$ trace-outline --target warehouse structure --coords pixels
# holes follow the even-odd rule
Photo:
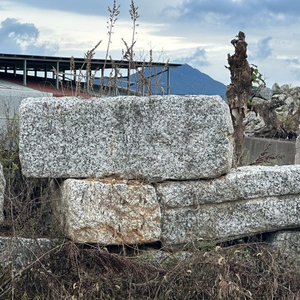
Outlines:
[[[71,80],[78,81],[78,76],[82,76],[83,73],[86,78],[82,79],[87,83],[90,77],[85,74],[87,62],[84,58],[75,58],[71,61],[68,57],[48,56],[27,55],[5,54],[0,54],[0,72],[14,74],[14,76],[18,76],[22,75],[23,79],[23,85],[26,86],[28,77],[43,78],[45,80],[49,79],[54,80],[54,86],[58,91],[60,82],[66,82]],[[179,66],[182,64],[151,62],[151,64],[144,61],[136,61],[132,62],[124,60],[117,60],[91,59],[89,63],[90,72],[98,72],[104,77],[104,70],[120,70],[125,74],[122,78],[128,81],[128,86],[134,83],[130,83],[130,71],[135,70],[141,70],[144,68],[151,66],[151,68],[158,68],[160,71],[158,75],[165,72],[167,73],[167,80],[165,88],[166,94],[170,94],[170,68],[174,68]],[[89,88],[89,84],[86,83],[87,91]],[[80,69],[82,70],[81,74],[77,73]],[[101,80],[101,76],[97,78]]]

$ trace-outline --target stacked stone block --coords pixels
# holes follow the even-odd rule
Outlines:
[[[159,241],[171,246],[199,239],[230,239],[275,230],[300,226],[299,206],[300,202],[298,183],[300,176],[300,166],[266,167],[247,167],[231,169],[233,148],[232,141],[233,128],[229,108],[219,96],[155,96],[151,97],[125,97],[84,99],[76,98],[53,98],[27,99],[22,102],[20,112],[20,157],[24,176],[40,178],[63,178],[63,183],[52,190],[65,234],[75,242],[109,244],[138,244]]]

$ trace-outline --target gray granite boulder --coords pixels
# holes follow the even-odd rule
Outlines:
[[[291,86],[287,84],[285,84],[280,87],[281,89],[282,90],[287,91],[292,88],[291,87]]]
[[[6,183],[3,172],[3,168],[0,162],[0,225],[4,220],[4,213],[3,209],[4,201],[4,195]]]
[[[29,98],[22,101],[20,112],[20,158],[24,175],[28,177],[79,178],[97,177],[101,178],[113,175],[126,179],[143,179],[154,182],[169,179],[186,179],[213,178],[229,172],[231,166],[233,149],[231,137],[233,130],[229,109],[225,102],[218,96],[172,96],[95,98],[91,99],[70,98],[45,98],[37,99]]]
[[[187,182],[166,182],[158,184],[156,188],[162,212],[162,241],[169,245],[186,243],[198,239],[229,239],[287,228],[300,227],[300,215],[299,211],[300,205],[300,166],[267,167],[259,166],[237,168],[232,170],[229,174],[218,179]]]
[[[65,234],[73,241],[77,243],[96,243],[113,245],[150,243],[160,240],[161,228],[161,214],[154,187],[149,185],[133,181],[128,182],[112,179],[100,180],[84,180],[66,179],[61,186],[54,190],[53,197],[57,204],[57,211],[59,212]]]
[[[252,105],[254,108],[258,108],[258,107],[263,105],[266,101],[267,100],[257,97],[253,97],[252,100]]]
[[[273,92],[276,91],[280,90],[280,85],[279,87],[278,83],[274,83],[272,87]]]
[[[254,92],[255,96],[266,100],[271,100],[273,93],[272,89],[271,89],[267,87],[263,87],[259,88]]]

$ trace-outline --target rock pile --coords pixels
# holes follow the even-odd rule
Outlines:
[[[252,98],[248,106],[250,109],[247,114],[245,119],[246,129],[245,133],[247,136],[251,136],[271,138],[278,138],[294,140],[299,134],[300,112],[299,104],[300,94],[300,87],[291,87],[287,84],[280,86],[276,83],[271,87],[273,88],[263,87],[259,88],[253,92]]]

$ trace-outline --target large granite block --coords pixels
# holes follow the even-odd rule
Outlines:
[[[113,179],[98,181],[67,179],[60,187],[60,192],[56,194],[58,205],[58,211],[60,212],[65,234],[75,242],[82,243],[96,243],[113,245],[150,243],[160,240],[161,228],[161,214],[154,187],[150,185],[143,184],[136,182],[117,181]]]
[[[162,241],[167,244],[182,244],[199,238],[208,239],[229,239],[287,228],[300,227],[300,188],[299,184],[300,178],[300,166],[267,167],[259,166],[235,168],[227,175],[217,179],[188,182],[168,182],[157,184],[157,192],[162,211]]]
[[[68,98],[54,98],[26,99],[22,102],[20,110],[20,158],[24,175],[28,177],[77,178],[97,177],[101,178],[112,175],[118,176],[125,179],[143,179],[154,182],[169,179],[186,179],[213,178],[229,172],[231,166],[233,149],[231,136],[233,129],[229,109],[225,102],[218,96],[174,96],[130,97],[96,98],[92,99]]]

